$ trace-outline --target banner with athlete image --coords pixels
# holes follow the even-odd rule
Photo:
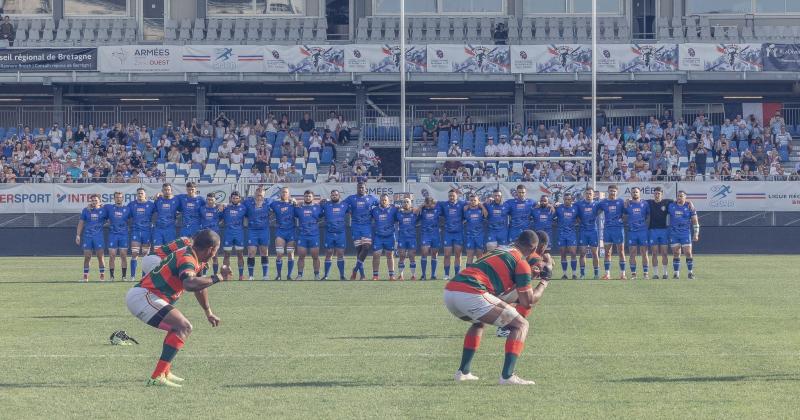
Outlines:
[[[643,72],[670,72],[678,70],[678,48],[676,44],[606,44],[598,46],[598,72],[638,73]]]
[[[486,45],[468,44],[464,45],[442,44],[427,45],[427,72],[482,73],[511,73],[510,50],[508,45]]]
[[[775,43],[765,43],[761,45],[761,53],[763,61],[763,69],[766,71],[791,71],[796,72],[800,71],[800,43],[793,44]]]
[[[534,65],[534,73],[561,73],[590,72],[592,59],[591,54],[591,47],[588,45],[574,44],[552,44],[548,45],[539,45],[525,46],[527,55],[532,58]]]
[[[133,46],[102,46],[98,48],[98,71],[105,73],[171,73],[182,72],[182,64],[183,46],[159,45],[155,46],[135,45]]]
[[[408,184],[408,190],[413,196],[413,203],[415,207],[422,205],[427,197],[432,197],[437,201],[447,201],[450,189],[456,190],[459,194],[459,199],[464,199],[471,194],[476,194],[480,197],[481,201],[485,201],[498,186],[498,182],[477,183],[441,182],[439,183],[412,183]]]
[[[800,191],[793,182],[750,181],[752,182],[679,182],[677,188],[686,192],[688,200],[692,202],[697,210],[704,211],[800,211]]]
[[[679,67],[681,71],[706,71],[710,72],[729,71],[761,71],[763,66],[761,44],[701,44],[691,43],[679,45],[680,52]]]
[[[183,49],[181,60],[183,72],[245,72],[250,73],[263,72],[264,51],[261,46],[231,45],[206,46],[200,45],[185,45]]]
[[[344,46],[344,71],[349,72],[375,73],[400,72],[400,46],[387,44],[382,45],[360,44],[358,45],[348,45]],[[406,72],[425,72],[427,64],[427,48],[423,45],[406,45]]]
[[[264,53],[264,71],[282,73],[339,73],[344,72],[344,46],[338,45],[293,45],[289,46],[262,46]]]
[[[289,188],[291,196],[299,202],[302,202],[305,191],[310,190],[315,195],[315,199],[318,203],[322,199],[329,200],[332,190],[339,190],[342,200],[351,195],[356,194],[357,183],[319,183],[309,184],[304,183],[300,184],[271,184],[267,185],[257,184],[252,184],[247,186],[246,191],[248,196],[252,196],[260,185],[266,188],[265,197],[276,199],[280,196],[280,191],[284,186]],[[390,183],[368,182],[366,184],[368,194],[378,197],[383,194],[389,194],[393,202],[398,202],[402,195],[402,184],[398,183]]]

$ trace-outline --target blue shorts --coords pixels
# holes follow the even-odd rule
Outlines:
[[[524,229],[525,228],[509,228],[508,233],[507,241],[512,242],[513,242],[517,239]]]
[[[439,233],[433,234],[423,234],[421,238],[421,243],[422,247],[428,247],[432,248],[437,249],[441,247],[441,239]]]
[[[319,235],[313,236],[300,235],[296,243],[296,247],[300,247],[308,249],[315,248],[319,248],[320,243],[320,239]]]
[[[451,247],[455,245],[461,246],[463,243],[463,236],[462,232],[456,233],[444,232],[443,245],[445,247]]]
[[[494,242],[500,245],[508,245],[508,229],[503,229],[495,230],[489,229],[486,242]]]
[[[354,241],[359,240],[366,238],[372,239],[372,230],[371,225],[351,225],[351,237]]]
[[[577,241],[576,234],[573,230],[572,232],[559,232],[558,245],[560,247],[573,247],[577,246]]]
[[[679,245],[684,246],[692,244],[691,236],[691,232],[683,232],[669,231],[669,241],[672,246]]]
[[[157,246],[167,244],[175,240],[176,238],[176,231],[174,227],[169,227],[165,228],[154,228],[153,233],[152,243]]]
[[[372,246],[374,251],[379,251],[383,250],[390,251],[395,251],[395,239],[394,235],[384,236],[380,236],[376,235],[373,239]]]
[[[248,232],[247,245],[252,247],[263,246],[270,246],[270,233],[269,229],[250,229]]]
[[[325,238],[324,244],[326,249],[341,249],[346,248],[346,237],[345,232],[333,233],[327,232]]]
[[[669,245],[669,239],[667,229],[649,229],[649,245],[653,246],[656,245]]]
[[[603,233],[603,239],[605,244],[624,244],[624,227],[610,227],[606,226]]]
[[[134,228],[132,232],[131,238],[131,242],[136,242],[145,245],[149,245],[152,241],[152,229],[140,229]]]
[[[287,244],[290,242],[294,242],[296,237],[294,229],[285,229],[279,228],[276,233],[276,239],[280,238],[280,239],[284,240]]]
[[[225,229],[223,243],[223,249],[227,250],[236,249],[243,249],[244,245],[244,233],[243,229]]]
[[[186,225],[181,228],[180,232],[180,236],[184,237],[188,237],[190,238],[194,236],[200,229],[199,225]]]
[[[648,234],[648,230],[642,230],[640,231],[629,231],[627,237],[627,244],[630,246],[647,246],[649,243]]]
[[[416,250],[417,246],[417,242],[416,237],[407,237],[399,236],[398,241],[397,247],[400,249],[409,250]]]
[[[580,246],[587,247],[585,246],[592,247],[597,247],[599,243],[598,238],[598,233],[596,229],[588,230],[590,229],[581,229],[578,242]]]
[[[101,231],[93,234],[88,234],[84,233],[82,236],[82,248],[85,250],[104,250],[104,241],[103,232]]]
[[[468,250],[482,250],[485,248],[485,244],[484,237],[483,233],[477,234],[471,234],[467,233],[465,236],[465,248]]]
[[[115,233],[109,233],[108,240],[108,249],[127,249],[129,242],[129,238],[127,233],[113,234]]]

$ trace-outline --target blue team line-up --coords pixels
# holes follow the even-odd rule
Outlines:
[[[475,195],[462,198],[456,189],[449,190],[447,201],[437,201],[428,196],[421,206],[413,207],[412,197],[406,196],[397,205],[385,194],[378,197],[368,194],[364,184],[357,184],[357,193],[344,198],[336,189],[323,199],[306,190],[301,201],[292,197],[287,187],[282,188],[277,198],[268,198],[260,186],[250,198],[233,191],[228,205],[216,203],[213,193],[201,198],[195,183],[186,184],[186,194],[174,195],[170,184],[164,184],[156,197],[148,198],[143,188],[137,189],[136,200],[124,205],[122,193],[114,193],[114,204],[100,205],[100,196],[94,195],[81,214],[76,233],[76,243],[84,250],[84,271],[82,281],[88,281],[91,258],[97,256],[100,281],[105,280],[105,250],[109,253],[110,280],[115,280],[115,260],[120,257],[121,280],[134,280],[140,267],[144,276],[149,265],[138,266],[140,257],[149,258],[150,250],[174,241],[178,236],[190,237],[203,229],[210,229],[222,235],[223,265],[230,266],[231,257],[237,257],[239,280],[255,278],[256,258],[260,256],[261,280],[270,279],[270,247],[274,248],[275,280],[309,279],[324,280],[331,278],[334,259],[339,280],[346,280],[345,251],[348,244],[346,233],[349,227],[350,243],[356,248],[356,261],[351,269],[349,280],[365,279],[366,258],[372,253],[372,280],[379,280],[381,259],[385,258],[388,280],[404,280],[408,267],[411,280],[437,279],[439,274],[446,280],[460,272],[464,255],[468,265],[488,251],[509,245],[525,230],[532,229],[551,238],[555,229],[558,239],[554,244],[561,256],[562,279],[587,279],[587,260],[591,259],[593,279],[611,280],[612,255],[618,255],[619,279],[636,278],[639,267],[644,279],[668,279],[668,257],[672,254],[672,277],[680,278],[680,256],[684,256],[688,279],[694,279],[692,244],[699,240],[700,228],[696,210],[683,191],[679,191],[675,200],[664,198],[660,187],[655,188],[653,199],[642,200],[640,190],[634,187],[627,198],[618,197],[618,187],[612,184],[603,192],[587,187],[579,196],[565,195],[563,203],[552,203],[549,196],[543,195],[536,200],[527,197],[525,185],[518,185],[507,200],[497,189],[483,202]],[[216,255],[211,266],[215,274],[220,270]],[[442,273],[438,272],[440,250],[442,254]],[[310,257],[312,269],[306,270],[306,257]],[[106,224],[108,228],[108,241],[103,237]],[[600,258],[605,273],[600,277]]]

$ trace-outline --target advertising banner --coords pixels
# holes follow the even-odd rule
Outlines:
[[[182,72],[182,62],[183,46],[158,45],[150,46],[143,45],[141,46],[102,46],[98,48],[98,68],[100,72],[109,73],[169,73]]]
[[[688,200],[692,202],[698,211],[800,211],[800,191],[795,183],[791,182],[682,182],[678,184],[678,189],[686,191]]]
[[[217,46],[185,45],[183,49],[182,58],[182,71],[195,73],[204,72],[264,72],[264,51],[262,47],[241,45],[227,46],[223,45]]]
[[[509,46],[503,45],[471,45],[436,44],[427,46],[427,72],[479,73],[511,73],[510,50]]]
[[[388,44],[381,45],[359,44],[357,45],[348,45],[344,46],[344,72],[351,72],[376,73],[396,72],[400,72],[400,46]],[[425,72],[427,64],[427,48],[423,45],[406,45],[406,72]]]
[[[763,71],[792,71],[796,72],[800,71],[800,44],[764,43],[761,47],[761,53],[763,61]]]
[[[762,71],[762,50],[760,44],[680,44],[679,68],[683,71]]]
[[[264,71],[282,73],[337,73],[344,72],[344,46],[338,45],[294,45],[290,46],[264,46]]]
[[[0,71],[33,71],[37,72],[56,71],[97,71],[97,48],[15,48],[13,49],[0,49]]]
[[[678,49],[676,44],[607,44],[598,46],[599,53],[598,60],[598,72],[614,72],[629,73],[652,72],[669,72],[678,70]]]
[[[532,57],[534,65],[534,73],[560,73],[591,72],[591,47],[587,45],[573,44],[551,44],[549,45],[540,45],[526,46],[528,57]]]

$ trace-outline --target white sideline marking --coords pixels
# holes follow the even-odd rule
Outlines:
[[[356,358],[365,357],[388,358],[448,358],[457,356],[456,352],[451,353],[369,353],[365,354],[343,353],[319,353],[297,354],[274,353],[262,354],[180,354],[181,358],[276,358],[296,358],[300,359],[309,358]],[[567,354],[550,355],[530,352],[531,357],[556,359],[579,358],[653,358],[686,357],[733,357],[740,358],[745,357],[749,358],[756,357],[800,357],[800,352],[750,353],[695,353],[691,354],[683,353],[648,353],[644,354],[628,353],[601,353]],[[122,357],[133,358],[152,358],[153,354],[29,354],[25,355],[0,355],[0,359],[25,359],[50,358],[55,359],[59,358],[70,359],[93,358],[118,358]],[[501,352],[487,352],[488,355],[502,356]]]

